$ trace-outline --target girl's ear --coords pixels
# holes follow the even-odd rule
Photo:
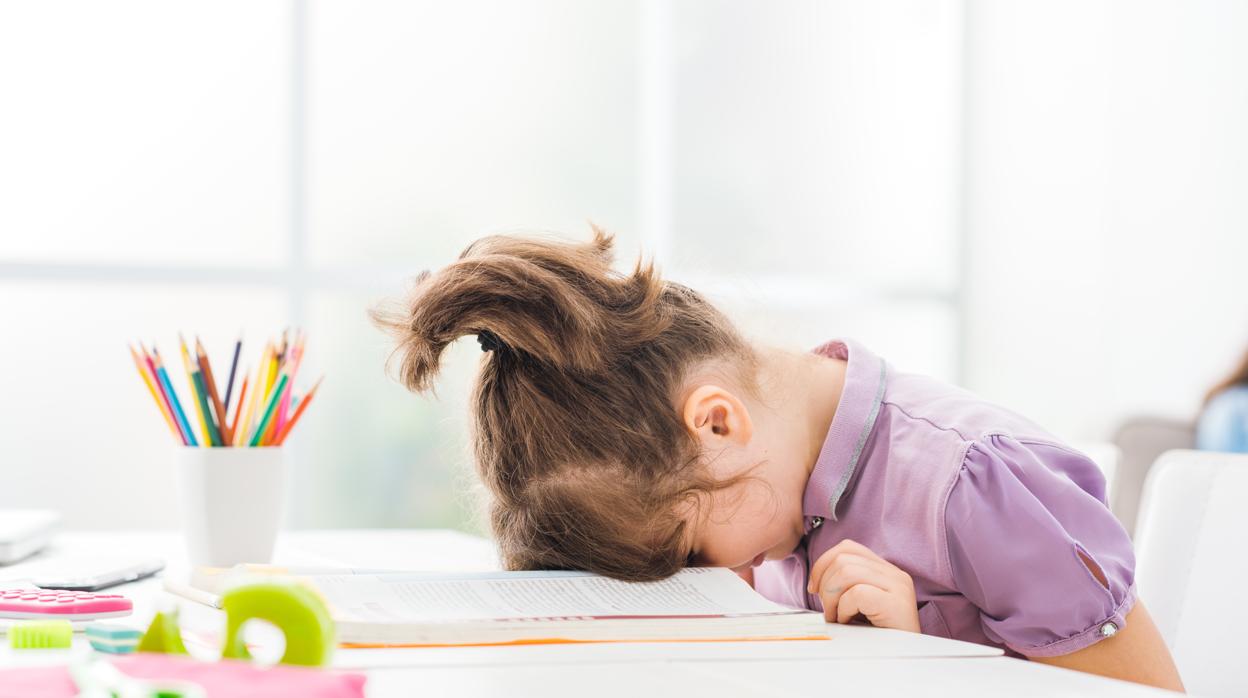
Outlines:
[[[707,384],[694,389],[685,400],[682,410],[682,418],[686,426],[702,444],[704,448],[724,447],[730,445],[744,446],[751,440],[753,427],[751,417],[744,403],[731,392],[717,385]]]

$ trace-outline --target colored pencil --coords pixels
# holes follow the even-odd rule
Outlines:
[[[231,435],[237,435],[243,406],[247,396],[248,382],[249,378],[245,372],[240,390],[239,397],[239,402],[234,412],[234,417],[231,426]],[[236,438],[230,441],[230,445],[238,445]]]
[[[149,372],[145,362],[141,360],[132,345],[128,345],[134,364],[157,406],[159,411],[174,435],[180,441],[184,440],[175,422],[159,392],[153,380],[154,376]]]
[[[200,408],[205,414],[209,414],[211,408],[208,401],[207,394],[207,389],[202,371],[195,369],[192,373],[192,378],[196,388],[196,394]],[[206,424],[208,428],[210,440],[212,446],[219,446],[223,445],[222,436],[216,423],[209,418]]]
[[[218,383],[207,351],[200,337],[194,335],[192,343],[188,343],[182,333],[178,333],[178,343],[194,409],[184,406],[173,384],[169,368],[155,346],[149,348],[142,342],[129,343],[127,347],[136,370],[170,431],[181,444],[191,447],[273,447],[282,445],[303,416],[324,378],[320,377],[308,391],[296,395],[296,381],[301,370],[306,348],[306,334],[302,329],[287,327],[276,337],[265,342],[259,363],[248,368],[239,368],[243,338],[236,339],[227,380],[223,385]]]
[[[236,341],[230,368],[229,374],[226,385],[226,389],[224,399],[225,409],[228,414],[230,407],[230,402],[241,350],[241,331],[240,336]],[[234,423],[237,423],[237,414],[238,410],[236,407]],[[241,396],[240,398],[240,407],[241,405]],[[231,428],[231,433],[233,432],[233,428]]]
[[[217,417],[216,423],[221,435],[220,442],[222,446],[230,443],[230,433],[226,413],[226,409],[221,400],[214,379],[209,359],[201,341],[197,335],[195,341],[197,362],[213,408]]]
[[[322,376],[304,396],[297,401],[297,405],[290,419],[276,435],[271,444],[277,447],[281,445],[307,407],[322,381],[324,377]]]
[[[278,353],[275,347],[269,358],[268,363],[265,381],[265,386],[261,399],[266,400],[270,397],[278,372]]]
[[[190,445],[188,435],[179,419],[173,403],[163,382],[161,381],[157,367],[151,355],[143,344],[139,341],[139,354],[148,369],[159,392],[163,403],[177,431],[179,439],[184,445]]]
[[[187,440],[189,446],[195,447],[199,445],[178,398],[157,348],[153,346],[152,352],[154,365],[163,387],[177,417],[180,426]]]
[[[283,347],[277,370],[287,373],[289,389],[280,396],[276,413],[261,441],[262,445],[269,445],[285,420],[286,406],[294,389],[294,382],[300,357],[298,349],[298,331],[294,340],[290,341],[287,336],[289,329],[283,331]]]
[[[288,377],[284,372],[280,377],[273,392],[268,401],[262,418],[253,435],[250,445],[254,447],[260,445],[261,440],[271,421],[280,397],[288,382]]]
[[[274,432],[280,431],[287,421],[290,408],[290,403],[293,396],[293,383],[297,376],[298,371],[301,365],[306,336],[300,329],[297,333],[291,352],[290,369],[289,373],[292,384],[292,390],[288,391],[279,405]]]
[[[211,446],[216,445],[213,441],[211,432],[209,428],[209,423],[212,417],[207,407],[206,400],[200,393],[201,387],[195,379],[195,374],[186,344],[179,332],[179,340],[181,352],[192,398],[191,401],[195,406],[205,445]]]
[[[279,369],[279,376],[286,376],[286,389],[279,392],[276,386],[273,397],[277,399],[277,405],[271,418],[261,437],[260,445],[265,446],[269,445],[277,430],[277,423],[280,410],[280,406],[282,402],[294,388],[293,376],[286,369]]]
[[[288,334],[289,328],[284,328],[281,337],[281,342],[280,347],[277,353],[277,359],[279,370],[286,365],[285,363],[289,355]]]
[[[247,437],[251,434],[253,421],[256,417],[263,391],[263,383],[265,378],[272,346],[271,342],[266,342],[264,351],[254,379],[251,384],[251,399],[248,404],[241,429],[235,433],[235,446],[247,446]]]

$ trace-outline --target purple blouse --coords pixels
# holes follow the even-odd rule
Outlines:
[[[913,577],[922,633],[997,646],[1016,656],[1053,656],[1077,651],[1117,632],[1135,601],[1134,558],[1129,536],[1105,506],[1105,479],[1093,462],[1021,416],[981,400],[970,393],[922,376],[900,373],[853,341],[832,341],[813,351],[848,361],[845,386],[825,441],[805,491],[803,503],[807,534],[794,554],[783,560],[767,562],[755,570],[755,587],[765,596],[790,606],[823,610],[819,597],[805,593],[807,569],[829,548],[847,537],[865,545]]]

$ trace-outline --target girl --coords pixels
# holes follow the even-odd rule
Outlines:
[[[774,601],[823,611],[828,620],[844,623],[862,617],[874,625],[985,643],[1034,660],[1181,690],[1169,652],[1135,593],[1131,542],[1105,506],[1104,479],[1092,462],[1023,418],[928,378],[901,373],[852,340],[831,341],[806,354],[748,344],[721,313],[688,287],[660,279],[649,264],[622,275],[610,269],[612,239],[597,228],[588,245],[498,236],[477,240],[448,268],[420,275],[411,296],[394,308],[374,311],[374,320],[396,336],[401,379],[411,390],[430,390],[444,348],[464,334],[475,334],[485,354],[472,396],[476,468],[490,495],[489,519],[504,565],[511,569],[580,569],[627,580],[659,580],[687,565],[730,566]]]

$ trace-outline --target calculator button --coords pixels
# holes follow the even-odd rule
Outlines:
[[[65,603],[73,603],[75,599],[67,598],[60,598],[56,600],[56,603],[64,604]]]

